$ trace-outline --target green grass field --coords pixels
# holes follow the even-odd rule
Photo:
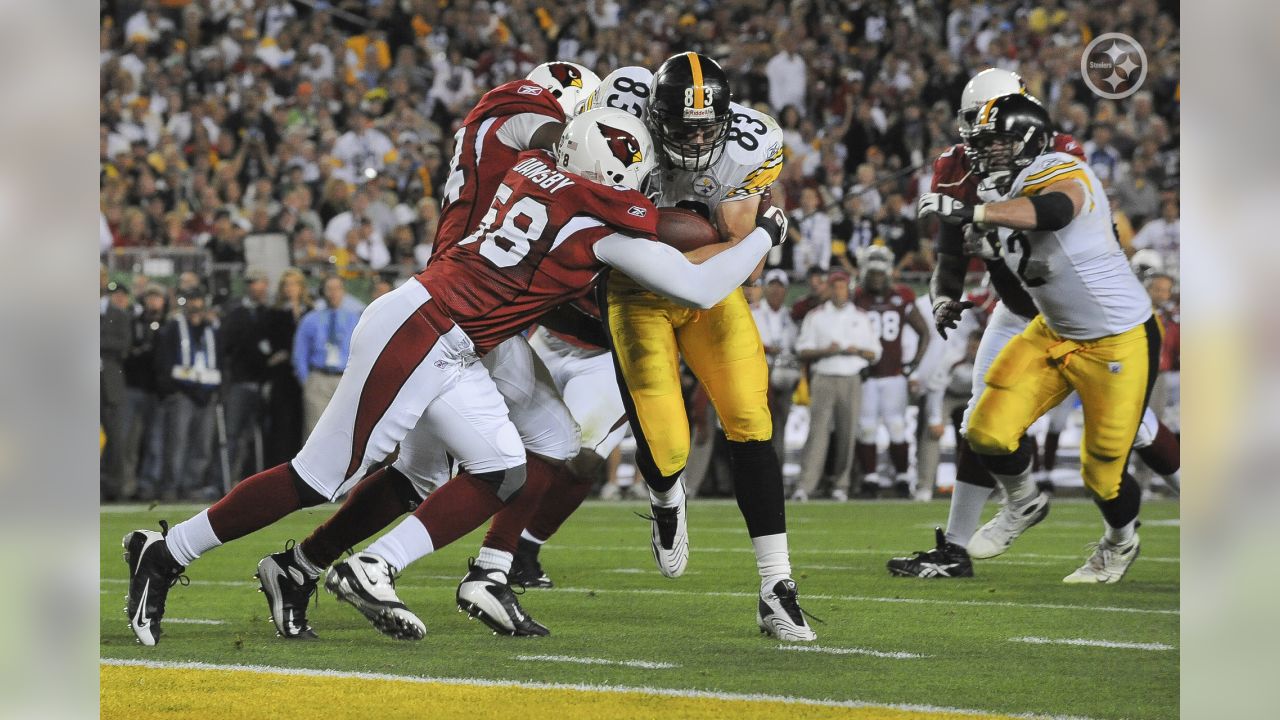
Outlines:
[[[1046,522],[1030,531],[1003,558],[977,563],[977,578],[960,582],[890,578],[883,565],[889,556],[932,545],[932,526],[946,520],[946,502],[813,503],[789,506],[792,559],[804,607],[826,622],[815,626],[823,652],[786,650],[758,633],[754,617],[758,581],[750,545],[735,504],[724,501],[690,502],[690,570],[679,580],[664,579],[654,568],[648,545],[649,523],[634,516],[643,504],[588,502],[543,552],[544,565],[558,588],[528,591],[521,603],[553,632],[543,639],[501,639],[456,611],[453,592],[480,540],[479,532],[410,567],[399,581],[400,596],[428,623],[428,638],[418,643],[397,642],[378,635],[357,612],[323,592],[309,613],[321,639],[310,643],[277,640],[252,576],[259,558],[310,532],[333,508],[315,508],[209,554],[188,570],[192,585],[170,592],[163,641],[154,649],[137,646],[122,611],[126,586],[119,539],[129,529],[179,521],[198,508],[170,505],[147,510],[111,507],[101,514],[102,658],[344,670],[401,675],[682,689],[970,709],[993,713],[1100,718],[1172,718],[1178,715],[1179,542],[1178,505],[1156,501],[1143,507],[1142,556],[1119,586],[1064,586],[1060,579],[1079,565],[1100,533],[1100,517],[1092,502],[1057,500]],[[1069,645],[1016,638],[1134,643],[1144,647]],[[671,665],[580,664],[584,658]],[[796,705],[791,715],[805,718],[806,706]]]

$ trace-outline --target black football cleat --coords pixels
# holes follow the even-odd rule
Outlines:
[[[124,559],[129,569],[129,583],[126,610],[130,625],[138,641],[145,646],[153,646],[157,644],[162,633],[161,627],[168,591],[174,585],[186,579],[182,574],[184,567],[178,564],[167,548],[165,537],[168,530],[167,523],[161,521],[162,532],[147,530],[135,530],[125,535],[122,541],[124,549]]]
[[[947,541],[941,528],[935,528],[936,548],[926,551],[918,551],[909,557],[896,557],[888,560],[887,567],[892,575],[899,577],[944,578],[973,577],[973,566],[969,554],[964,548]]]
[[[529,616],[522,608],[512,589],[499,570],[491,570],[479,567],[472,559],[468,561],[468,573],[457,588],[456,601],[459,609],[474,619],[480,620],[497,634],[516,637],[549,636],[549,630]]]
[[[513,558],[512,570],[508,577],[512,583],[522,585],[527,588],[553,588],[554,584],[540,565],[539,554],[541,546],[537,543],[521,538],[518,542],[517,550]]]
[[[311,597],[317,592],[318,578],[308,576],[296,561],[291,544],[284,551],[269,555],[259,562],[255,576],[259,582],[261,591],[267,600],[270,616],[280,638],[288,639],[313,639],[319,637],[307,621],[306,613]]]

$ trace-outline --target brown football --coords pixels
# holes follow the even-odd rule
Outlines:
[[[667,244],[682,252],[689,252],[698,248],[720,241],[719,233],[708,221],[695,211],[681,208],[667,207],[660,208],[657,226],[657,237],[660,242]]]

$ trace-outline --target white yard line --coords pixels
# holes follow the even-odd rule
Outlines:
[[[170,618],[166,617],[163,621],[165,623],[181,624],[200,625],[223,625],[227,622],[220,620],[185,618]]]
[[[789,553],[794,556],[818,554],[827,555],[873,555],[889,557],[910,555],[912,551],[897,549],[858,548],[792,548]],[[1082,549],[1080,554],[1071,555],[1061,554],[1046,554],[1014,552],[1009,555],[1010,560],[1028,558],[1035,559],[1081,561],[1088,557],[1088,552]],[[620,544],[611,546],[566,544],[565,549],[616,553],[620,551],[634,550],[640,552],[646,549],[638,546]],[[706,547],[699,545],[691,545],[691,553],[754,553],[753,549],[745,545],[741,547]],[[1178,557],[1153,557],[1144,555],[1139,559],[1143,562],[1172,563],[1181,563]],[[691,531],[691,535],[696,535],[696,531]]]
[[[1163,651],[1176,650],[1174,646],[1162,643],[1148,643],[1122,642],[1076,638],[1048,638],[1031,636],[1010,638],[1009,641],[1030,644],[1047,644],[1120,649],[1129,649],[1149,651]]]
[[[255,665],[227,665],[195,662],[151,661],[103,657],[99,660],[102,665],[163,669],[206,670],[272,674],[298,676],[445,684],[459,686],[561,690],[610,693],[635,693],[671,697],[751,702],[774,702],[805,706],[849,708],[879,708],[910,712],[1024,718],[1028,720],[1091,720],[1080,716],[1054,716],[1031,713],[1009,713],[928,705],[877,703],[854,700],[830,700],[777,695],[734,693],[699,690],[637,686],[501,681],[485,679],[415,676]]]
[[[947,599],[816,594],[805,593],[804,599],[859,603],[879,603],[1038,609],[1073,611],[1168,615],[1180,615],[1180,610],[1125,607],[1043,603],[1024,603],[1009,601],[990,601]],[[654,595],[751,598],[759,597],[757,593],[743,592],[678,590],[654,588],[600,588],[556,587],[544,592],[588,593],[598,596],[609,595]],[[251,581],[239,581],[195,580],[191,585],[208,585],[238,587],[256,587],[258,583]],[[396,586],[401,589],[424,590],[442,590],[446,585],[424,585],[403,583]],[[121,578],[102,578],[100,582],[124,584],[128,581]],[[454,576],[436,576],[452,580]]]
[[[835,655],[858,655],[889,659],[917,659],[928,658],[933,656],[897,651],[879,651],[871,649],[855,647],[826,647],[814,645],[805,645],[792,644],[788,645],[778,645],[777,649],[787,651],[817,653]]]
[[[678,668],[681,666],[673,663],[633,660],[614,660],[602,658],[582,657],[563,655],[516,655],[515,659],[525,661],[569,663],[574,664],[619,666],[646,669],[667,669]]]

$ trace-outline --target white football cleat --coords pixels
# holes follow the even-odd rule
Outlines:
[[[761,592],[758,603],[757,622],[761,632],[782,641],[789,642],[808,642],[816,639],[816,634],[805,620],[804,611],[799,607],[796,583],[790,577],[775,583],[772,588]]]
[[[1002,555],[1021,534],[1044,519],[1049,511],[1049,498],[1045,493],[1039,492],[1033,500],[1015,508],[1012,503],[1006,502],[994,518],[974,533],[967,547],[970,557],[976,559],[986,559]]]
[[[651,505],[651,546],[654,558],[662,575],[671,578],[679,577],[684,573],[687,566],[689,551],[687,523],[687,499],[682,498],[680,506],[668,508]]]
[[[395,592],[395,570],[380,556],[366,552],[361,552],[333,565],[326,575],[325,586],[328,591],[357,609],[371,622],[378,631],[392,638],[406,640],[421,640],[427,632],[424,623],[404,605]]]
[[[1097,544],[1093,552],[1084,565],[1063,579],[1064,584],[1112,584],[1120,581],[1140,554],[1140,541],[1136,531],[1129,542],[1120,544],[1111,543],[1104,537]]]
[[[838,502],[842,503],[848,501],[848,494],[845,490],[837,488],[837,489],[832,490],[831,499],[834,502]]]

